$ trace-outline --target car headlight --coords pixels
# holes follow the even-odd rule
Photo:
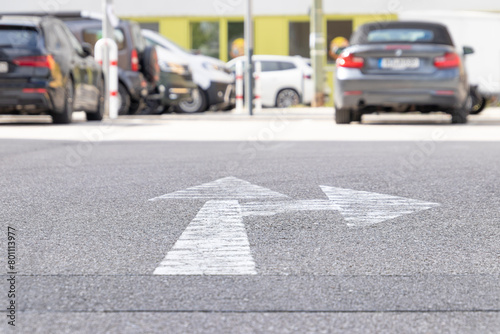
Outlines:
[[[202,64],[205,69],[210,70],[218,70],[218,66],[214,64],[207,62],[205,62]]]

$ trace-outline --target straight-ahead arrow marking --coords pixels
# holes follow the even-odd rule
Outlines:
[[[192,221],[155,271],[154,275],[253,275],[257,274],[251,253],[248,239],[241,213],[241,209],[237,200],[229,201],[212,201],[207,202]]]
[[[327,196],[335,205],[346,221],[348,226],[355,227],[372,225],[407,214],[429,209],[441,205],[437,203],[427,202],[406,198],[370,192],[331,187],[329,186],[320,186],[323,191]]]
[[[151,199],[153,201],[164,199],[209,199],[186,229],[158,267],[153,272],[158,275],[256,275],[255,263],[251,254],[248,238],[245,228],[239,200],[257,199],[261,200],[280,199],[288,199],[285,195],[234,177],[227,177],[212,182],[167,194]]]
[[[271,190],[234,177],[227,177],[212,182],[167,194],[151,199],[151,201],[154,201],[162,199],[207,199],[226,200],[249,199],[261,199],[284,198],[288,198],[288,196]]]

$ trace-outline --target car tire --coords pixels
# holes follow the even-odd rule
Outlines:
[[[455,109],[452,113],[452,117],[451,122],[453,124],[463,124],[467,123],[467,116],[469,115],[472,105],[472,100],[471,96],[468,96],[463,106]]]
[[[154,46],[147,46],[144,50],[142,56],[142,64],[141,64],[143,71],[145,77],[147,81],[155,85],[159,81],[160,71],[158,62],[158,58],[156,50]]]
[[[192,98],[188,100],[181,101],[176,108],[178,112],[183,113],[197,113],[206,111],[208,106],[207,98],[204,91],[198,88],[192,90]]]
[[[277,94],[276,101],[276,107],[281,108],[288,108],[288,107],[300,104],[300,97],[298,93],[293,89],[283,89]]]
[[[487,100],[485,97],[481,97],[477,100],[473,99],[473,104],[471,109],[469,114],[476,115],[483,111],[486,106],[487,102]]]
[[[118,114],[121,115],[128,115],[131,107],[131,97],[125,86],[121,83],[119,83],[118,92],[119,107],[119,111]]]
[[[101,79],[98,85],[99,92],[99,96],[98,101],[99,99],[98,107],[97,111],[93,111],[93,112],[86,111],[87,122],[88,121],[100,121],[103,119],[105,111],[105,94],[104,81],[102,80]]]
[[[352,122],[356,122],[361,123],[362,121],[362,113],[358,111],[353,111],[351,115],[351,120]]]
[[[65,101],[64,108],[62,113],[52,113],[53,124],[68,124],[72,122],[72,118],[74,101],[74,87],[72,79],[68,78],[64,89],[65,95]]]
[[[335,118],[336,124],[350,124],[352,120],[352,117],[351,112],[349,109],[341,108],[336,108],[335,114]]]

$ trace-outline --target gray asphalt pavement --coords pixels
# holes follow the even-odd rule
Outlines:
[[[16,331],[22,333],[500,333],[500,172],[500,147],[497,141],[284,141],[136,141],[128,140],[90,142],[55,140],[0,139],[0,200],[4,233],[0,233],[2,245],[7,243],[7,225],[16,228],[17,306]],[[292,200],[328,200],[320,185],[395,196],[440,204],[427,210],[412,212],[368,226],[349,227],[341,211],[288,211],[273,215],[247,216],[243,220],[257,275],[153,275],[154,271],[173,247],[208,199],[200,198],[179,198],[149,201],[155,197],[229,177],[234,177],[288,196]],[[0,325],[0,332],[11,330],[4,319]],[[7,263],[7,251],[2,246],[1,261]],[[2,295],[7,296],[8,285],[3,283]],[[8,277],[5,269],[1,277],[4,283]],[[432,132],[434,125],[422,126]],[[252,200],[238,199],[242,205]],[[466,132],[474,125],[461,127]]]

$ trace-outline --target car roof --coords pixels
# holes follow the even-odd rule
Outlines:
[[[0,24],[5,24],[14,25],[25,26],[38,27],[42,21],[46,19],[46,18],[39,17],[33,16],[29,16],[23,15],[25,16],[17,15],[0,15]]]

